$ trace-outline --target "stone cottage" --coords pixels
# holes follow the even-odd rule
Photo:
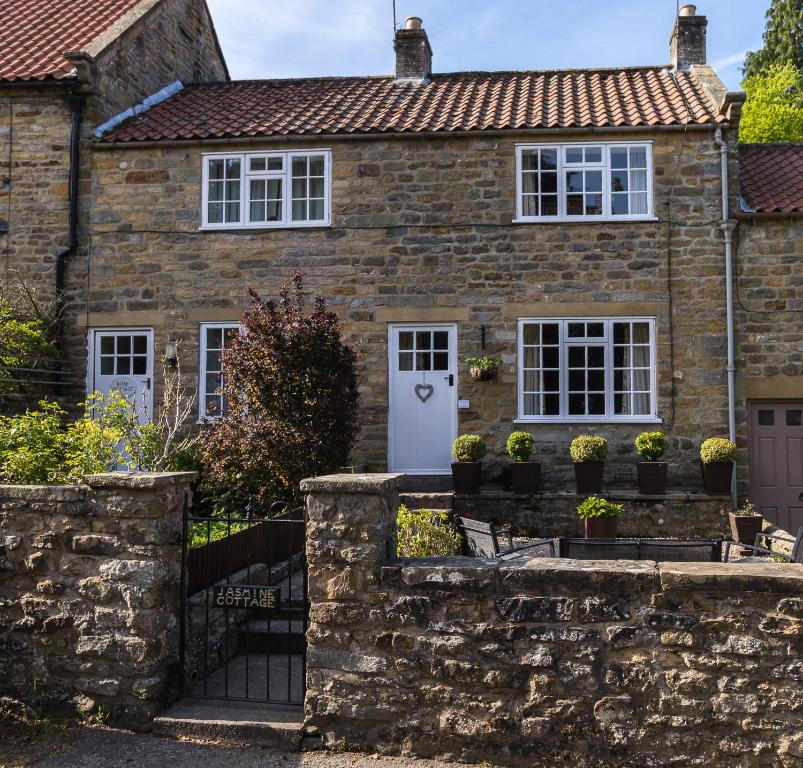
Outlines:
[[[803,408],[803,352],[800,347],[799,245],[787,236],[792,210],[771,221],[742,208],[737,133],[742,94],[728,92],[706,60],[706,19],[684,5],[671,32],[668,64],[606,70],[433,73],[433,46],[419,18],[412,18],[395,35],[396,72],[390,76],[227,82],[222,75],[180,75],[173,92],[95,129],[87,248],[74,256],[67,274],[69,355],[86,374],[87,390],[116,388],[159,398],[159,359],[167,345],[179,340],[183,371],[198,382],[200,422],[220,410],[221,356],[246,304],[249,287],[268,297],[298,269],[312,293],[324,295],[342,316],[349,337],[361,350],[362,431],[353,460],[369,468],[431,477],[449,474],[451,442],[458,433],[479,432],[489,441],[488,476],[499,475],[507,435],[516,428],[532,431],[547,484],[561,489],[571,474],[567,445],[576,433],[597,432],[611,440],[613,475],[634,462],[633,437],[644,429],[663,429],[669,438],[670,483],[687,491],[699,488],[697,453],[702,438],[730,433],[739,438],[742,492],[763,446],[747,428],[753,397],[771,399],[794,420]],[[471,380],[465,358],[483,354],[503,359],[500,375],[488,383]],[[785,308],[771,316],[744,315],[744,298]],[[778,440],[776,462],[799,463],[788,440]]]
[[[0,163],[0,242],[2,287],[8,288],[22,279],[43,303],[60,298],[73,308],[86,302],[86,250],[88,235],[92,154],[89,150],[93,128],[178,81],[227,81],[228,73],[205,1],[200,0],[50,0],[42,4],[27,0],[0,0]],[[85,362],[83,330],[78,338],[74,322],[65,326],[67,367],[66,382],[77,385],[64,394],[70,403],[83,389]]]

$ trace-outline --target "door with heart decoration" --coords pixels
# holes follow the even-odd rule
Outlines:
[[[390,471],[419,475],[448,474],[451,470],[451,444],[457,434],[457,389],[456,326],[452,324],[398,324],[389,327],[389,432],[388,465]]]

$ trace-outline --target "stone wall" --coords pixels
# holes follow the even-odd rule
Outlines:
[[[663,766],[798,766],[803,758],[800,642],[803,635],[803,566],[537,560],[498,562],[463,558],[392,562],[386,558],[397,501],[398,476],[340,476],[304,481],[307,497],[310,618],[305,732],[330,747],[541,766],[572,765],[581,768]]]
[[[90,714],[108,713],[111,722],[135,728],[145,726],[166,702],[177,677],[182,515],[185,494],[194,473],[128,475],[118,473],[88,477],[82,486],[0,486],[0,543],[5,542],[6,556],[0,560],[0,693],[15,696],[37,706],[58,706]]]
[[[228,142],[228,151],[332,147],[332,225],[329,229],[199,232],[202,152],[222,150],[222,144],[164,144],[151,147],[96,147],[93,186],[92,257],[86,305],[73,307],[72,324],[154,327],[156,350],[170,337],[181,339],[183,369],[190,377],[197,375],[199,322],[239,319],[250,287],[270,297],[295,269],[303,271],[310,292],[325,296],[342,316],[348,336],[361,350],[362,431],[354,460],[374,470],[385,470],[387,455],[387,327],[389,322],[457,322],[459,359],[480,353],[483,327],[486,332],[488,354],[502,357],[505,365],[496,381],[473,382],[462,362],[458,368],[459,397],[470,401],[470,409],[459,411],[460,431],[481,433],[489,441],[488,474],[498,474],[506,438],[516,427],[516,330],[518,317],[647,315],[657,317],[658,401],[661,424],[669,436],[668,458],[679,469],[675,480],[684,492],[700,488],[696,451],[702,438],[727,431],[722,245],[717,225],[720,215],[719,156],[710,131],[605,134],[605,140],[652,140],[657,221],[556,224],[515,224],[515,144],[543,140],[538,134],[287,141]],[[559,481],[573,477],[567,446],[575,434],[594,430],[611,439],[611,463],[633,463],[633,438],[645,425],[528,425],[536,437],[538,453]],[[583,136],[566,133],[550,140],[582,140]]]
[[[729,497],[714,497],[701,494],[672,494],[656,497],[643,496],[638,493],[614,490],[604,494],[605,498],[624,505],[624,511],[617,521],[617,531],[620,536],[643,537],[707,538],[730,535],[728,512],[731,508]],[[582,523],[577,514],[577,506],[588,496],[565,492],[545,492],[532,495],[520,495],[502,491],[484,491],[477,495],[455,494],[452,507],[456,514],[484,521],[511,525],[516,530],[533,537],[582,536]]]

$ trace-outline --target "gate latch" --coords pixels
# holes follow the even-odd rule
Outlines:
[[[454,386],[454,374],[450,374],[444,377],[448,382],[449,386],[452,387]]]

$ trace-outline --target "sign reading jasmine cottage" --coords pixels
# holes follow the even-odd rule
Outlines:
[[[280,588],[271,587],[236,585],[217,585],[214,589],[214,605],[223,608],[253,608],[272,609],[278,605]]]

